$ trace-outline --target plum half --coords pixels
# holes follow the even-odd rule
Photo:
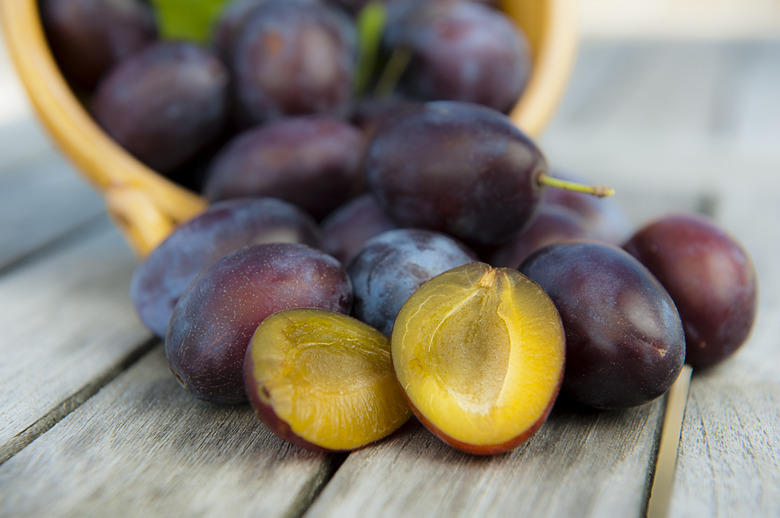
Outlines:
[[[292,309],[279,312],[269,317],[258,326],[247,349],[244,366],[245,385],[248,397],[259,418],[275,433],[282,438],[309,449],[335,451],[352,450],[382,439],[396,430],[411,417],[411,412],[396,382],[391,360],[389,339],[386,335],[354,318],[339,313],[318,309]]]
[[[391,344],[394,369],[414,414],[436,436],[459,450],[475,454],[498,454],[512,449],[532,436],[544,423],[552,408],[563,378],[565,337],[561,320],[552,301],[539,286],[514,269],[491,267],[485,263],[473,262],[452,269],[433,278],[413,294],[402,307],[393,329]]]

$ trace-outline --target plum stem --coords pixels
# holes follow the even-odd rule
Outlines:
[[[386,65],[382,72],[374,89],[374,94],[378,97],[382,97],[390,95],[393,91],[410,63],[412,55],[411,49],[406,46],[402,45],[394,48]]]
[[[587,185],[576,182],[565,180],[558,178],[552,177],[546,174],[542,174],[538,176],[537,180],[539,184],[548,186],[591,195],[602,198],[612,196],[614,193],[614,189],[604,186],[595,186]]]
[[[358,58],[355,76],[355,82],[354,86],[356,93],[363,94],[368,87],[377,64],[382,35],[385,28],[387,15],[385,6],[377,0],[372,0],[363,7],[358,16],[357,22],[359,42],[358,49]]]

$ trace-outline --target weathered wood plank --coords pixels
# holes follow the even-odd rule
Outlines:
[[[129,277],[137,261],[116,230],[105,220],[87,234],[45,257],[18,266],[0,278],[0,341],[0,416],[0,460],[17,450],[24,431],[49,415],[65,401],[97,382],[123,362],[152,336],[140,323],[135,315],[127,294]]]
[[[762,321],[747,347],[727,363],[706,372],[694,373],[685,417],[669,517],[731,516],[776,517],[780,506],[780,384],[780,359],[778,339],[780,332],[780,307],[774,307],[770,317]]]
[[[422,428],[403,433],[382,444],[353,453],[348,458],[307,513],[306,518],[334,516],[469,516],[517,516],[518,512],[531,516],[643,516],[652,475],[652,466],[663,408],[662,400],[628,411],[584,413],[556,408],[548,421],[534,437],[509,454],[486,458],[466,455],[448,447]]]
[[[56,153],[48,152],[8,166],[0,171],[0,262],[1,268],[95,219],[104,212],[104,204],[98,194]]]
[[[624,47],[631,58],[625,72],[615,68],[602,78],[607,94],[595,95],[591,110],[579,109],[574,116],[563,111],[539,140],[553,165],[621,188],[625,186],[657,188],[664,185],[669,192],[697,192],[711,196],[737,181],[761,181],[765,187],[780,188],[780,177],[777,173],[777,138],[780,121],[776,93],[780,87],[780,75],[772,64],[780,60],[780,46],[775,42],[701,44],[688,42],[663,43],[636,42]],[[581,59],[586,61],[588,53],[608,52],[597,45],[583,48]],[[575,69],[570,90],[576,92],[580,80]]]
[[[780,302],[778,295],[780,275],[776,267],[776,258],[780,250],[780,236],[766,226],[780,217],[776,191],[767,191],[745,186],[738,186],[723,193],[717,214],[722,222],[745,246],[755,262],[759,277],[761,302],[756,326],[750,339],[735,356],[717,367],[694,373],[683,429],[670,513],[674,517],[723,516],[776,516],[780,506],[780,341]]]
[[[690,42],[684,43],[673,42],[633,43],[636,60],[642,62],[633,79],[633,88],[622,98],[615,102],[610,112],[604,116],[591,119],[589,124],[609,128],[636,128],[646,132],[655,132],[671,141],[684,136],[705,133],[709,130],[714,105],[718,91],[724,50],[728,46],[703,42]],[[619,71],[611,77],[613,81],[623,76]]]
[[[711,108],[720,85],[714,78],[719,78],[722,67],[723,49],[728,47],[705,42],[626,41],[622,42],[585,41],[582,46],[579,66],[574,69],[570,96],[577,96],[577,105],[571,105],[565,99],[551,128],[585,129],[589,132],[608,131],[612,128],[640,129],[644,132],[661,131],[671,140],[677,134],[688,134],[706,130],[710,122]],[[607,66],[602,66],[596,76],[590,69],[591,63],[602,64],[608,58]]]
[[[554,132],[561,128],[576,125],[578,121],[595,106],[598,107],[598,103],[604,93],[604,77],[621,66],[621,58],[625,53],[620,47],[613,42],[591,41],[583,41],[578,48],[578,53],[571,75],[571,80],[566,89],[554,117],[549,121],[548,130]]]
[[[220,406],[198,401],[180,387],[170,373],[159,346],[44,435],[0,467],[0,515],[10,517],[47,516],[134,516],[162,517],[177,516],[254,517],[297,516],[305,508],[334,468],[338,458],[293,447],[272,435],[253,414],[248,405]]]

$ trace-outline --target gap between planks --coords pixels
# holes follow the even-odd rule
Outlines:
[[[136,363],[159,343],[158,339],[154,337],[141,344],[138,348],[132,351],[114,367],[84,386],[74,394],[64,400],[58,405],[27,428],[18,434],[11,440],[0,446],[0,466],[49,430],[72,412],[81,406],[101,389],[117,378],[120,374]]]
[[[650,518],[665,518],[668,514],[677,460],[683,422],[689,393],[692,370],[690,366],[685,364],[678,378],[668,393],[659,446],[657,456],[657,460],[646,516]]]

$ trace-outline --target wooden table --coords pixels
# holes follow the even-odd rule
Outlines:
[[[0,451],[0,516],[252,516],[256,517],[443,516],[645,516],[654,485],[650,516],[780,516],[780,273],[776,267],[780,243],[780,41],[636,42],[584,41],[568,92],[541,143],[554,166],[616,187],[617,199],[635,225],[673,208],[709,213],[743,242],[756,264],[761,286],[760,311],[752,337],[742,351],[723,366],[692,374],[689,393],[684,379],[674,399],[682,404],[676,411],[666,398],[628,411],[577,413],[557,408],[539,434],[508,455],[486,458],[468,456],[448,448],[415,424],[386,442],[346,455],[315,454],[287,444],[270,434],[246,406],[224,407],[197,401],[180,388],[169,372],[159,343],[139,322],[128,299],[128,280],[138,261],[106,217],[101,198],[82,181],[44,135],[27,106],[5,55],[0,60]],[[664,427],[672,462],[657,461]]]

